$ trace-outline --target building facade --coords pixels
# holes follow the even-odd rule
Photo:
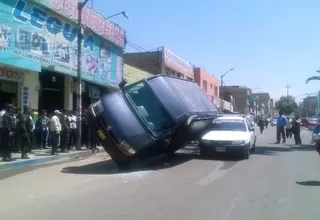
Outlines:
[[[259,111],[260,115],[268,115],[270,114],[269,109],[270,95],[269,93],[265,93],[261,92],[259,93],[252,93],[252,95],[257,97],[258,102],[257,103],[257,110]]]
[[[66,7],[63,1],[40,0],[13,0],[0,2],[1,9],[0,15],[4,22],[0,22],[0,71],[3,75],[0,79],[0,83],[4,86],[0,90],[0,103],[9,102],[15,104],[19,107],[23,105],[29,105],[33,110],[44,109],[51,111],[59,109],[75,110],[76,92],[77,59],[77,36],[78,30],[76,25],[77,13],[77,0],[69,0]],[[90,31],[84,31],[84,39],[82,43],[82,57],[83,100],[83,107],[87,107],[90,103],[100,97],[102,91],[117,86],[123,75],[123,49],[125,45],[125,31],[117,25],[104,18],[91,9],[84,7],[82,14],[83,25],[90,28]],[[15,84],[15,91],[8,90],[8,82]]]
[[[194,70],[194,81],[201,87],[212,102],[216,102],[217,98],[219,98],[219,90],[220,84],[219,80],[214,77],[214,76],[207,72],[203,69],[199,67],[195,67]],[[219,105],[219,103],[216,103],[214,104]]]
[[[124,78],[127,82],[127,84],[131,84],[146,78],[152,76],[152,74],[147,72],[140,69],[127,64],[124,64]]]
[[[185,79],[194,80],[193,66],[189,63],[181,58],[165,47],[159,47],[158,50],[154,51],[147,52],[129,53],[124,54],[124,61],[125,63],[145,71],[154,74],[166,74],[174,76]]]
[[[224,95],[225,94],[230,94],[234,99],[235,106],[234,107],[234,112],[238,112],[244,114],[248,114],[250,113],[249,108],[250,110],[250,101],[249,103],[251,93],[252,93],[251,89],[243,86],[224,86],[220,88],[221,93],[220,93],[222,98]]]

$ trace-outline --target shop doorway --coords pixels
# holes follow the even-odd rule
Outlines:
[[[18,84],[17,82],[6,81],[4,80],[0,80],[0,109],[2,109],[4,108],[4,104],[12,104],[16,106],[17,106],[17,104]]]
[[[57,109],[62,110],[64,109],[64,75],[49,71],[44,70],[40,73],[39,78],[40,82],[39,103],[39,110],[46,110],[50,113]]]

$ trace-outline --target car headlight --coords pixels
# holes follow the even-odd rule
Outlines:
[[[249,140],[236,140],[238,141],[233,141],[232,144],[235,145],[244,145],[249,143]]]

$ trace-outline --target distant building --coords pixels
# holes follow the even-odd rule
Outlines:
[[[152,76],[152,74],[140,69],[130,65],[126,64],[124,64],[123,73],[124,71],[124,79],[128,82],[126,83],[131,84],[148,77],[151,76]]]
[[[262,93],[252,93],[252,95],[257,97],[257,104],[256,108],[260,114],[261,115],[269,115],[269,110],[270,94],[268,93],[264,93],[260,92]]]
[[[172,51],[165,47],[159,47],[158,50],[154,51],[147,52],[129,53],[124,54],[124,63],[135,67],[150,73],[155,74],[166,74],[177,77],[185,79],[194,80],[194,76],[193,67],[190,63],[184,60],[180,57],[173,53]]]
[[[249,98],[252,92],[250,88],[243,86],[224,86],[220,88],[220,97],[224,97],[225,94],[229,94],[234,98],[234,102],[235,106],[234,107],[234,111],[237,112],[244,114],[248,114],[250,113],[249,109],[250,105]]]

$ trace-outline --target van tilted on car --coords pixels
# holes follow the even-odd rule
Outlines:
[[[100,100],[89,107],[89,122],[96,132],[101,144],[114,161],[121,167],[127,167],[133,160],[156,156],[163,154],[172,154],[192,141],[200,139],[205,132],[207,127],[218,114],[218,110],[201,89],[195,82],[165,75],[156,75],[127,86],[121,86],[119,90],[110,92],[104,95]]]

